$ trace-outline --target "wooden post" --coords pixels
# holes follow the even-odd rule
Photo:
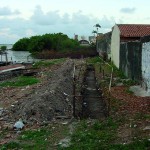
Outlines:
[[[104,68],[103,70],[103,79],[104,77]]]
[[[100,63],[100,74],[102,69],[102,68]]]
[[[75,66],[74,64],[73,77],[73,115],[75,118],[75,81],[76,83],[75,78]]]
[[[8,64],[8,60],[7,53],[5,53],[6,59],[6,66]]]
[[[73,80],[73,115],[75,118],[75,77]]]

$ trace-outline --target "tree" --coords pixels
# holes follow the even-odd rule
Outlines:
[[[30,42],[29,38],[23,38],[21,39],[14,44],[12,49],[15,51],[27,51],[28,50],[28,46]]]
[[[1,46],[1,51],[3,51],[4,52],[7,48],[7,46]]]
[[[6,64],[8,62],[7,53],[5,52],[7,48],[7,46],[1,46],[0,49],[1,60],[2,62],[2,55],[5,54],[6,58]]]
[[[93,30],[92,32],[94,35],[94,37],[96,33],[97,35],[97,31]]]
[[[97,23],[97,24],[94,25],[95,28],[96,26],[97,32],[98,35],[98,29],[102,27]]]

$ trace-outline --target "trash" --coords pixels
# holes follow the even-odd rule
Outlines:
[[[143,130],[150,130],[150,126],[146,126]]]
[[[20,120],[16,122],[14,126],[14,128],[19,130],[22,129],[23,129],[24,125],[24,124],[22,120],[23,119],[18,119]]]

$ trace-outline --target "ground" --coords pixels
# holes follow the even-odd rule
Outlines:
[[[80,120],[80,116],[77,116],[78,120],[75,120],[72,116],[72,96],[73,89],[72,85],[73,77],[72,79],[74,62],[76,65],[76,78],[80,73],[79,82],[77,85],[77,94],[80,94],[82,80],[84,75],[86,60],[75,60],[67,59],[49,66],[43,66],[38,68],[38,73],[36,76],[41,82],[29,86],[17,87],[1,87],[0,92],[1,96],[0,101],[0,141],[1,149],[30,149],[34,146],[34,149],[87,149],[93,150],[98,149],[117,149],[115,150],[124,149],[135,149],[139,146],[138,150],[145,150],[149,148],[150,132],[150,97],[143,97],[135,96],[129,89],[129,85],[123,85],[119,83],[114,78],[111,89],[111,92],[108,91],[109,80],[110,74],[104,74],[98,70],[95,72],[100,90],[101,93],[106,102],[109,115],[106,119],[98,120],[92,119]],[[24,120],[25,126],[24,130],[18,131],[13,129],[14,123],[19,120],[20,116]],[[82,108],[81,106],[81,101],[78,100],[76,111],[80,112]],[[95,64],[101,60],[97,59],[97,58],[86,62]],[[101,70],[105,64],[102,63]],[[62,148],[61,145],[65,146]]]

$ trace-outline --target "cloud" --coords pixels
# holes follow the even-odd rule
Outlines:
[[[58,11],[50,11],[45,14],[42,10],[40,6],[37,6],[32,17],[31,16],[31,20],[32,20],[39,25],[53,25],[57,23],[59,23],[60,18],[61,19]]]
[[[136,10],[136,8],[126,8],[128,7],[120,9],[120,12],[130,14],[130,13],[134,13]]]
[[[20,14],[20,11],[19,10],[15,10],[13,11],[8,7],[0,7],[0,16],[7,16],[12,15],[16,15]]]
[[[113,17],[109,17],[103,16],[101,18],[97,18],[90,15],[85,14],[81,11],[75,12],[72,14],[67,13],[63,14],[60,14],[59,11],[52,11],[44,12],[41,8],[40,6],[37,6],[34,11],[31,17],[27,20],[23,18],[16,17],[11,19],[6,17],[4,18],[0,18],[0,23],[1,21],[0,28],[0,42],[3,43],[14,43],[21,38],[26,37],[28,37],[36,35],[40,35],[48,33],[56,33],[61,32],[68,35],[69,37],[73,38],[75,34],[87,36],[92,35],[92,31],[95,30],[93,26],[97,23],[98,23],[103,27],[98,31],[104,33],[105,33],[111,30],[111,28],[115,23],[114,19]]]

